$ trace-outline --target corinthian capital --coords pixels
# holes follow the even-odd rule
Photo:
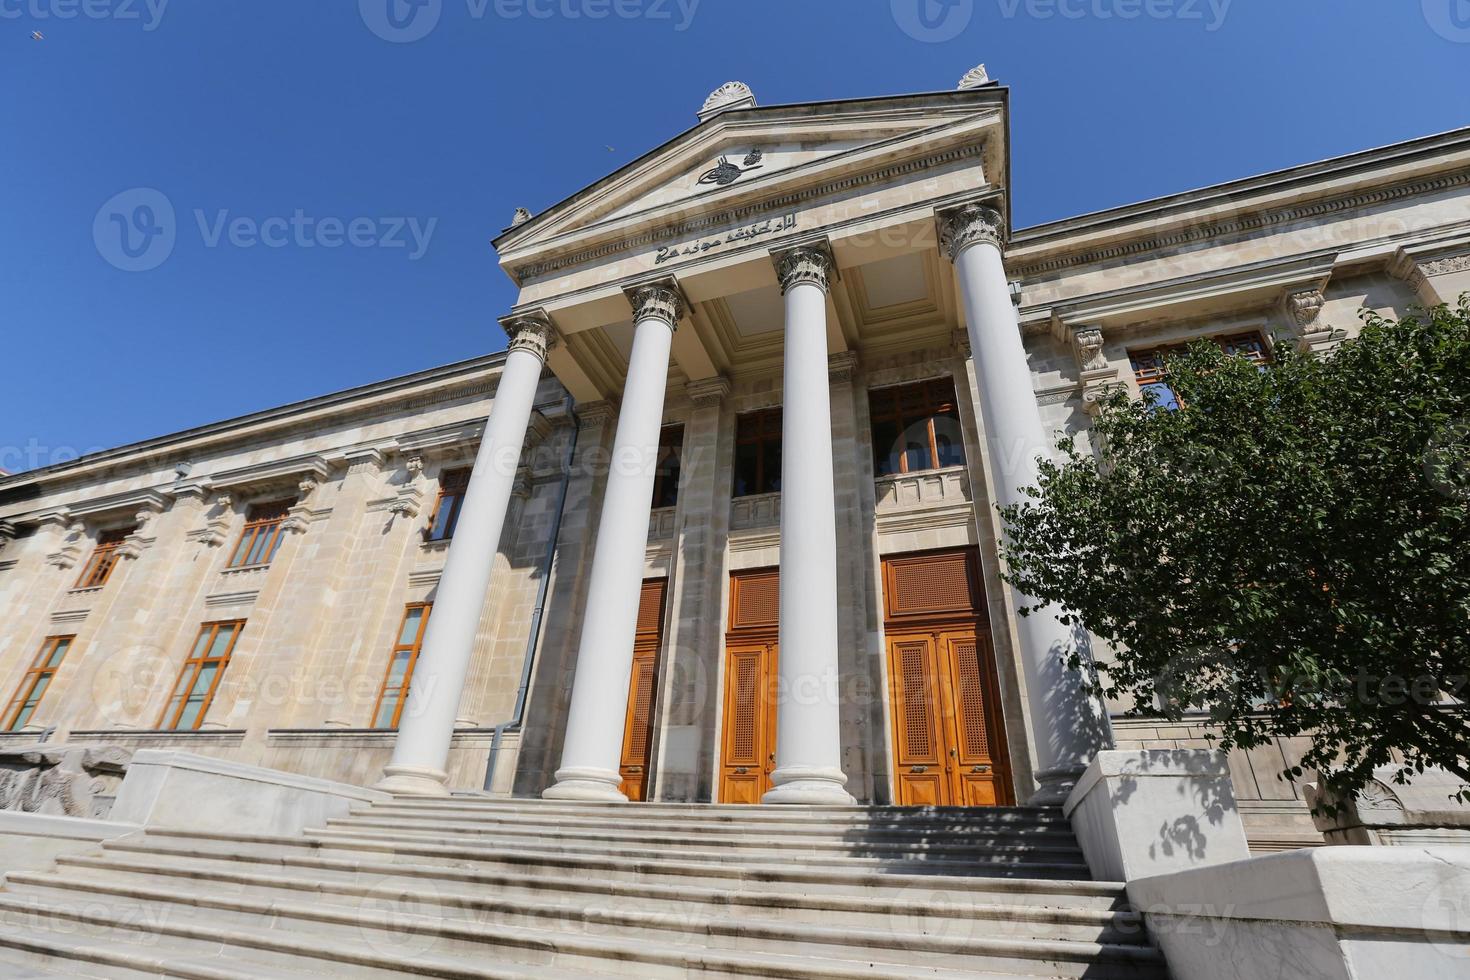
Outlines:
[[[943,250],[953,262],[963,250],[971,245],[983,242],[991,244],[1002,250],[1005,246],[1005,226],[1003,216],[995,208],[971,204],[940,215],[940,242]]]
[[[559,340],[558,334],[549,317],[544,310],[536,309],[502,319],[501,324],[509,339],[508,351],[522,350],[532,354],[543,362]]]
[[[651,318],[663,319],[676,328],[685,311],[685,301],[673,279],[640,285],[624,291],[633,309],[635,322]]]
[[[796,285],[803,283],[813,284],[826,291],[830,289],[830,281],[835,270],[835,262],[829,248],[824,244],[809,244],[795,247],[775,255],[774,259],[783,295]]]

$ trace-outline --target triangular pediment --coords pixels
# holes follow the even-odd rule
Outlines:
[[[996,183],[1005,174],[1005,90],[995,88],[839,102],[751,108],[719,114],[499,237],[495,243],[503,267],[520,283],[549,269],[580,265],[581,257],[595,258],[600,248],[634,236],[656,240],[661,229],[686,230],[704,220],[717,224],[727,216],[751,213],[801,194],[823,193],[842,186],[842,182],[963,149],[984,155],[986,171]]]

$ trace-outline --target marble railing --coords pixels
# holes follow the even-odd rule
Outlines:
[[[966,469],[962,466],[909,474],[897,474],[876,478],[875,484],[876,511],[881,514],[897,511],[966,504],[972,500]]]
[[[649,540],[659,540],[672,538],[674,534],[676,510],[674,507],[653,509],[650,516],[649,531]]]
[[[781,513],[781,496],[779,492],[734,498],[731,506],[730,529],[735,531],[779,526]]]

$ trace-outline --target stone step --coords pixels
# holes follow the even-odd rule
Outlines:
[[[107,849],[170,847],[178,841],[224,853],[257,843],[269,850],[366,856],[398,863],[428,864],[485,869],[560,872],[603,876],[618,880],[652,880],[667,876],[725,888],[733,881],[787,882],[796,887],[825,891],[843,891],[864,880],[895,882],[945,879],[947,888],[957,881],[995,881],[1008,878],[1089,885],[1085,866],[951,864],[926,866],[921,862],[865,862],[856,859],[810,864],[709,861],[651,855],[636,856],[532,851],[515,847],[502,848],[480,843],[469,845],[337,834],[310,833],[296,839],[152,828],[146,837],[107,842]],[[1100,887],[1109,894],[1123,895],[1122,885],[1104,882]]]
[[[551,824],[517,826],[485,825],[471,821],[420,819],[364,814],[327,820],[328,829],[368,830],[398,836],[432,837],[455,841],[483,840],[508,843],[517,842],[541,851],[557,845],[586,846],[608,853],[630,850],[664,853],[705,850],[723,852],[738,860],[767,855],[772,859],[802,861],[809,857],[838,856],[896,858],[937,861],[952,859],[974,861],[1007,854],[1055,863],[1085,863],[1074,837],[1069,834],[1023,835],[1012,832],[947,835],[942,839],[918,835],[848,839],[835,835],[829,838],[813,835],[791,836],[781,833],[738,835],[708,832],[666,832],[639,827],[585,829]]]
[[[357,840],[398,845],[439,843],[500,854],[534,855],[543,861],[566,856],[652,858],[667,853],[701,863],[728,863],[752,866],[786,864],[809,868],[826,867],[868,868],[903,873],[962,875],[1008,874],[1076,878],[1086,878],[1089,872],[1080,851],[1054,855],[1033,855],[1029,850],[980,852],[964,858],[942,858],[928,862],[921,853],[877,852],[871,855],[836,854],[788,856],[777,850],[743,854],[728,850],[671,849],[665,853],[656,848],[552,840],[540,842],[496,842],[449,833],[435,832],[414,833],[377,827],[331,826],[307,832],[307,837],[318,840],[345,841]]]
[[[828,827],[913,828],[978,826],[985,823],[1018,826],[1048,826],[1069,831],[1070,825],[1059,807],[969,807],[778,806],[671,803],[641,803],[627,804],[568,802],[467,795],[446,798],[396,797],[390,802],[377,803],[362,809],[406,813],[411,811],[432,813],[459,812],[535,820],[612,821],[625,826],[630,822],[647,825],[662,821],[707,824],[716,823],[810,825]]]
[[[62,873],[105,882],[138,882],[154,888],[217,888],[228,894],[301,900],[303,894],[341,906],[390,901],[454,920],[571,923],[584,931],[596,930],[625,912],[680,921],[682,929],[723,916],[730,922],[751,921],[750,937],[772,922],[937,936],[947,939],[991,938],[1057,940],[1139,945],[1146,941],[1140,919],[1133,912],[982,903],[941,892],[912,890],[891,900],[843,896],[811,897],[770,892],[733,895],[712,888],[613,890],[595,880],[525,878],[521,881],[465,884],[443,878],[405,877],[389,865],[347,873],[263,865],[230,868],[190,859],[166,859],[155,855],[64,856],[57,861]]]
[[[158,906],[65,891],[20,890],[8,884],[0,896],[0,948],[25,952],[37,949],[54,964],[76,965],[66,976],[107,978],[158,977],[216,980],[289,980],[328,975],[366,980],[399,980],[406,975],[444,977],[453,980],[591,980],[620,974],[569,970],[548,964],[539,966],[461,961],[414,951],[404,953],[367,949],[360,938],[343,942],[281,928],[246,929],[230,916],[184,915],[175,906]]]
[[[239,962],[228,962],[219,956],[173,954],[157,945],[147,949],[137,949],[121,946],[111,937],[87,936],[29,928],[10,922],[4,912],[0,913],[0,975],[9,980],[154,980],[161,976],[186,980],[303,980],[311,974],[251,967]]]
[[[545,799],[513,799],[494,796],[450,796],[436,799],[419,796],[396,796],[390,801],[367,805],[358,809],[397,813],[451,813],[534,820],[608,821],[626,826],[632,820],[640,824],[679,821],[707,824],[728,823],[809,825],[827,827],[887,827],[898,831],[912,827],[957,827],[1002,824],[1006,826],[1071,826],[1058,807],[767,807],[726,804],[589,804],[549,801]]]
[[[756,869],[675,861],[569,860],[554,867],[531,861],[488,862],[466,859],[481,856],[479,850],[434,848],[379,846],[323,846],[286,839],[284,843],[224,839],[220,835],[150,831],[147,837],[107,842],[103,856],[137,861],[186,860],[214,868],[292,868],[311,874],[368,874],[460,883],[477,888],[513,886],[665,897],[693,889],[734,899],[787,903],[799,899],[818,904],[859,899],[902,904],[918,893],[941,895],[954,904],[1114,910],[1127,905],[1123,887],[1115,883],[996,877],[917,876],[836,869],[814,871],[785,867]]]
[[[136,881],[103,881],[92,875],[15,873],[8,884],[18,900],[30,900],[50,910],[72,908],[83,918],[101,909],[114,913],[139,913],[154,933],[213,927],[252,932],[290,933],[312,942],[363,944],[369,951],[397,953],[411,945],[415,956],[539,965],[560,965],[590,971],[635,964],[639,977],[683,976],[694,966],[713,960],[717,971],[746,967],[747,952],[753,948],[801,964],[841,967],[867,975],[884,968],[913,976],[940,976],[979,970],[1050,976],[1135,977],[1159,974],[1160,955],[1150,947],[1102,943],[931,936],[894,930],[888,933],[726,917],[677,916],[629,911],[552,915],[549,919],[515,916],[480,921],[446,916],[436,906],[398,905],[399,896],[369,894],[353,905],[224,892],[213,888],[155,887]]]

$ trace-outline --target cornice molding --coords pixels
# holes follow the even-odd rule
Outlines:
[[[741,225],[753,216],[787,211],[806,202],[970,158],[983,156],[989,139],[948,148],[938,153],[819,184],[808,188],[628,235],[595,247],[506,269],[517,284],[524,286],[531,280],[569,268],[580,266],[620,253],[641,248],[652,248],[661,243],[700,235],[712,229]]]
[[[1113,245],[1079,251],[1044,259],[1020,260],[1008,270],[1012,277],[1021,280],[1032,279],[1054,272],[1121,259],[1206,240],[1227,238],[1307,219],[1316,218],[1376,204],[1381,204],[1470,185],[1470,171],[1465,171],[1286,208],[1266,209],[1221,222],[1202,224],[1188,224],[1172,233],[1133,239]],[[1028,248],[1027,232],[1023,231],[1013,237],[1013,251]],[[1128,219],[1142,221],[1142,217]]]

